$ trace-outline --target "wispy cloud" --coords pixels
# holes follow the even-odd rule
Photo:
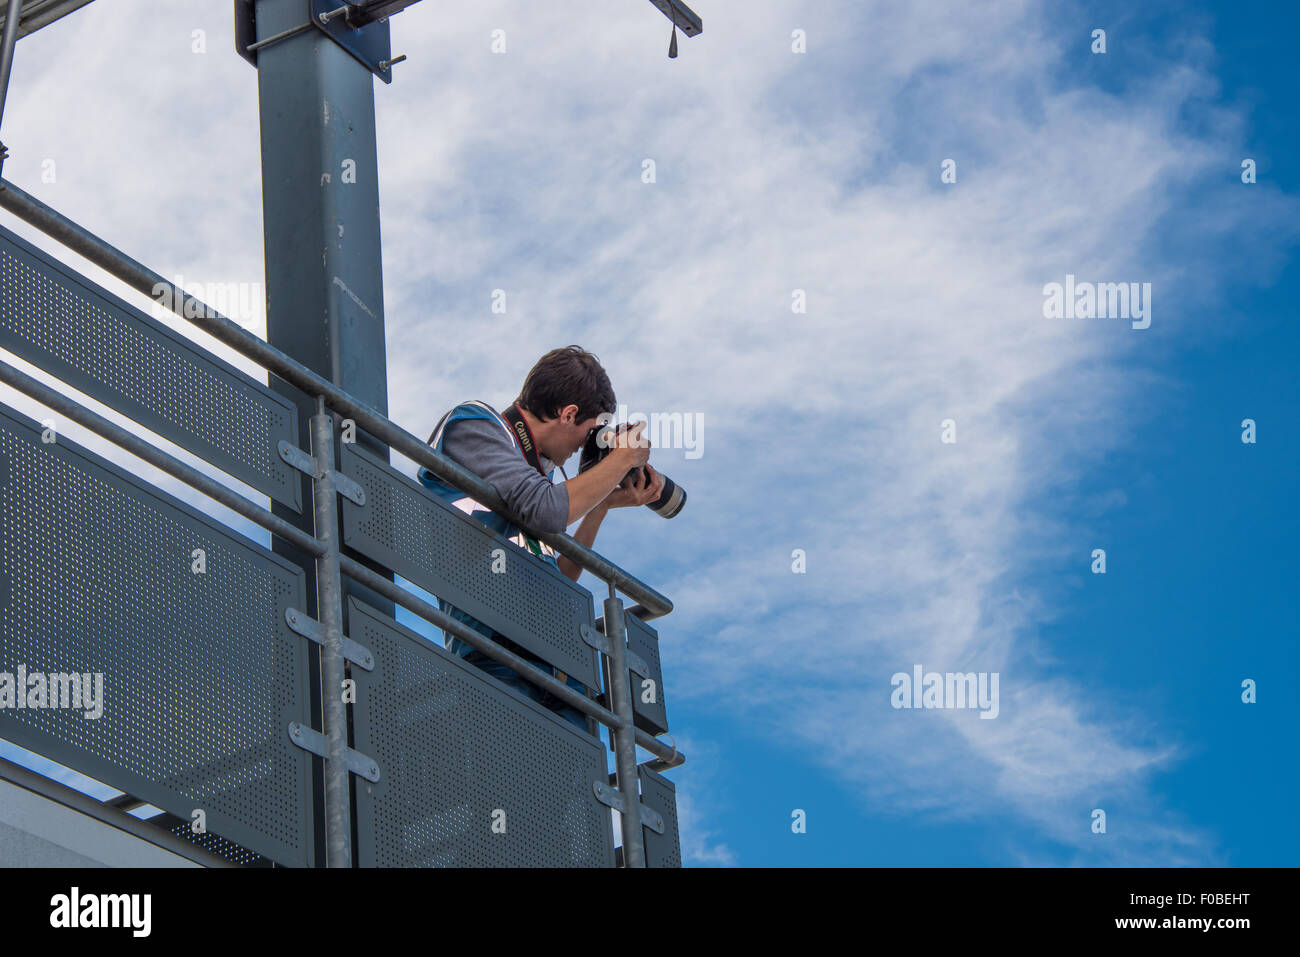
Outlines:
[[[718,769],[725,758],[725,745],[694,734],[685,734],[675,737],[677,747],[689,756],[691,773],[668,773],[675,787],[682,860],[684,866],[735,867],[743,862],[736,851],[728,844],[721,824],[722,816],[733,811],[721,783]]]

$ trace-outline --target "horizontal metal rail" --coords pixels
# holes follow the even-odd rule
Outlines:
[[[0,361],[0,381],[111,441],[177,479],[215,499],[256,524],[280,536],[314,556],[324,555],[329,547],[319,539],[291,525],[213,479],[6,362]],[[610,728],[620,724],[616,715],[553,677],[531,666],[521,657],[345,555],[340,555],[340,569],[345,573],[516,671],[521,676]],[[657,770],[683,764],[687,756],[638,729],[636,742],[664,762]]]
[[[8,181],[0,179],[0,202],[1,206],[150,298],[155,298],[157,289],[169,290],[164,302],[179,316],[311,396],[324,396],[331,408],[356,421],[360,427],[499,514],[637,602],[631,611],[646,621],[670,613],[673,607],[668,598],[567,534],[536,531],[512,512],[490,484],[440,453],[375,410],[211,308]],[[276,534],[288,535],[277,528]]]

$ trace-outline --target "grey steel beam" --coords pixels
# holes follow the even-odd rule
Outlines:
[[[0,131],[3,131],[2,122],[20,19],[22,0],[8,0],[2,38],[0,36]],[[0,173],[9,154],[8,150],[0,139]],[[0,185],[0,191],[4,187]]]
[[[298,30],[309,18],[310,4],[304,0],[253,0],[254,43],[275,38],[254,51],[257,70],[262,188],[267,343],[388,417],[373,77],[362,65],[316,29]],[[335,815],[348,807],[350,782],[335,740],[330,739],[330,757],[323,762],[325,853],[328,866],[350,866],[349,824]],[[308,571],[309,613],[324,623],[331,614],[318,606],[318,600],[341,603],[339,594],[327,597],[335,586],[391,614],[392,604],[355,582],[323,582],[318,576],[330,559],[305,554],[290,541],[275,537],[271,549]],[[313,710],[320,708],[327,733],[346,737],[345,708],[330,721],[342,674],[342,661],[327,646],[309,652],[320,661],[320,689],[313,689]],[[300,476],[302,494],[317,493],[315,516],[298,516],[272,502],[276,515],[304,529],[322,527],[324,509],[330,510],[329,524],[337,528],[339,506],[332,489],[324,502],[319,490],[321,480]],[[290,380],[272,378],[270,386],[295,403],[305,423],[316,413],[320,390],[304,390]],[[387,448],[359,429],[357,440],[388,461]],[[331,440],[327,477],[337,468]],[[313,445],[321,441],[313,422]]]
[[[277,38],[254,51],[258,80],[267,343],[387,418],[387,385],[373,79],[369,71],[317,29],[297,31],[308,20],[311,4],[305,0],[253,0],[254,45],[265,39]],[[324,786],[314,795],[325,832],[319,849],[329,866],[351,866],[349,779],[335,741],[330,739],[330,754],[321,767]],[[324,623],[329,616],[317,601],[338,601],[350,593],[392,615],[393,605],[355,581],[321,581],[322,557],[305,553],[288,540],[275,536],[271,549],[307,571],[308,613]],[[330,721],[343,672],[342,661],[329,647],[312,646],[308,654],[313,666],[312,711],[319,714],[328,733],[347,736],[346,707]],[[339,503],[332,492],[320,502],[319,479],[299,476],[302,498],[317,491],[315,516],[296,515],[274,501],[271,508],[278,517],[307,531],[321,528],[323,508],[333,512],[329,522],[337,528]],[[297,405],[302,422],[311,421],[323,392],[272,376],[269,385]],[[388,450],[358,422],[357,441],[388,461]],[[337,468],[332,441],[327,476]],[[371,563],[376,572],[391,578],[391,572]],[[346,823],[336,816],[341,809],[349,812]],[[330,598],[335,585],[344,593]]]
[[[649,0],[653,5],[689,37],[694,37],[702,32],[702,20],[693,10],[680,0]]]

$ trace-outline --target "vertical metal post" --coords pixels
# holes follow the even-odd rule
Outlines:
[[[325,411],[323,397],[317,397],[317,414],[311,418],[312,446],[318,472],[313,484],[315,535],[329,547],[316,561],[317,606],[322,632],[321,669],[324,727],[329,749],[325,763],[326,859],[328,867],[350,867],[351,808],[349,772],[344,759],[348,743],[347,715],[343,695],[344,665],[342,642],[343,633],[339,547],[338,505],[333,478],[334,463],[333,420]]]
[[[624,802],[620,813],[624,867],[645,867],[644,837],[641,822],[639,788],[636,763],[635,732],[626,646],[626,634],[622,601],[617,596],[614,586],[610,583],[609,596],[604,602],[605,633],[609,650],[611,708],[619,720],[612,732],[614,744],[618,790]]]
[[[2,121],[14,52],[20,20],[22,0],[8,0],[4,32],[0,48],[0,121]]]

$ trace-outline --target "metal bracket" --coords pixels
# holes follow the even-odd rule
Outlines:
[[[420,0],[347,0],[348,9],[348,16],[354,25],[363,25],[391,17]]]
[[[580,628],[580,634],[584,642],[608,657],[610,648],[607,637],[584,623]],[[628,646],[626,653],[629,670],[644,679],[651,677],[651,672],[646,662]]]
[[[321,476],[315,459],[310,455],[295,445],[285,440],[280,440],[277,445],[278,452],[283,461],[292,467],[314,479],[319,479]]]
[[[315,459],[295,445],[285,440],[280,440],[277,445],[280,456],[286,464],[314,479],[322,478]],[[351,478],[336,470],[331,470],[331,476],[337,493],[347,498],[355,504],[364,507],[365,503],[364,489]]]
[[[314,25],[333,41],[343,48],[376,76],[390,85],[392,81],[391,65],[394,60],[391,53],[390,29],[387,19],[366,23],[358,27],[353,26],[354,17],[351,12],[362,5],[341,0],[310,0],[309,16]],[[341,10],[349,14],[345,16],[337,14]]]
[[[614,788],[598,780],[593,782],[593,790],[597,799],[603,804],[621,812],[625,806],[625,797]],[[665,833],[665,822],[659,813],[642,802],[640,806],[643,826],[661,835]]]
[[[652,4],[689,37],[698,36],[702,31],[702,20],[693,10],[680,0],[649,0]]]
[[[590,646],[603,654],[609,655],[609,648],[608,639],[602,634],[598,632],[589,625],[583,624],[580,628],[580,633],[582,640]]]
[[[324,759],[328,759],[328,740],[325,735],[299,722],[289,722],[288,729],[290,740],[296,745]],[[351,748],[346,748],[344,754],[344,762],[350,772],[377,784],[380,778],[380,772],[377,763],[372,759]]]
[[[332,478],[337,492],[359,506],[365,506],[365,493],[361,486],[351,478],[338,471],[333,471]]]
[[[297,609],[287,608],[285,612],[286,622],[291,630],[323,647],[324,639],[319,622]],[[374,667],[374,658],[370,651],[344,635],[342,642],[342,651],[345,658],[367,671],[372,671]]]
[[[248,48],[256,41],[255,8],[254,0],[234,0],[234,22],[235,44],[236,51],[253,66],[257,67],[257,58],[256,51],[249,52]]]

